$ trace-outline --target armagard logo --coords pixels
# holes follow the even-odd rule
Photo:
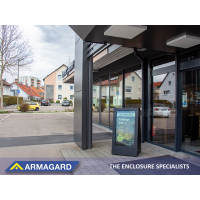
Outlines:
[[[11,170],[15,170],[13,169],[17,170],[21,170],[19,171],[24,170],[18,163],[15,163],[10,169]]]
[[[30,172],[37,171],[50,171],[48,172],[63,171],[68,172],[73,171],[74,168],[78,165],[79,161],[15,161],[4,171],[9,172],[23,172],[32,171]]]

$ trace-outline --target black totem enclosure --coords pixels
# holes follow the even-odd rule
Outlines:
[[[118,155],[131,156],[138,156],[138,155],[141,151],[141,137],[140,116],[140,108],[116,108],[114,109],[113,118],[113,127],[112,148],[112,154]]]

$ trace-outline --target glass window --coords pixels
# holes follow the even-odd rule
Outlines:
[[[122,106],[122,80],[123,82],[122,73],[120,70],[120,72],[116,72],[118,73],[111,74],[110,79],[110,85],[111,89],[110,94],[110,128],[114,127],[113,126],[113,112],[115,107],[117,108],[121,108]]]
[[[171,81],[168,81],[168,85],[170,86],[171,85]]]
[[[199,69],[197,70],[193,70],[182,72],[181,77],[182,75],[182,139],[181,148],[184,150],[200,155],[200,102],[200,71]]]
[[[58,80],[61,80],[61,75],[58,75]]]
[[[132,82],[135,82],[135,77],[132,77]]]
[[[62,95],[58,95],[58,99],[62,99]]]
[[[142,92],[142,85],[141,70],[136,70],[136,71],[132,68],[125,70],[125,90],[127,87],[131,87],[131,92],[129,92],[125,91],[125,107],[137,107],[141,109],[142,107]],[[140,127],[142,123],[142,115],[140,118]],[[135,77],[135,81],[133,83],[132,78],[133,77]]]
[[[73,99],[74,95],[70,95],[70,99]]]
[[[58,85],[58,90],[62,90],[62,85]]]
[[[125,87],[125,92],[127,93],[131,93],[132,91],[132,87],[128,86]]]
[[[73,90],[74,88],[74,86],[72,85],[70,85],[70,90]]]
[[[94,81],[93,86],[93,122],[94,122],[99,124],[99,93],[100,85],[99,81]]]
[[[175,105],[176,101],[175,84],[175,76],[173,76],[174,71],[170,73],[164,74],[163,74],[151,77],[153,78],[153,103],[151,108],[152,110],[152,129],[151,140],[157,143],[173,148],[175,148],[175,116],[176,110]],[[171,82],[171,85],[170,90],[168,90],[169,82]]]
[[[102,78],[101,87],[101,124],[108,127],[109,125],[109,76],[105,76],[107,77]]]

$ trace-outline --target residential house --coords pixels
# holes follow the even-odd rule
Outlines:
[[[159,89],[160,92],[159,99],[163,100],[167,100],[171,102],[177,101],[175,99],[176,95],[175,88],[176,88],[175,85],[175,72],[170,72],[172,73],[167,73],[160,86]]]
[[[12,91],[11,93],[10,88],[13,86],[5,80],[3,80],[3,95],[13,96],[12,95]],[[0,90],[1,88],[1,81],[0,83]],[[1,91],[0,93],[0,98],[1,96]]]
[[[64,83],[62,77],[63,72],[66,71],[67,67],[67,66],[63,64],[58,68],[44,78],[44,99],[51,100],[52,100],[55,102],[58,100],[60,100],[61,104],[63,100],[66,96],[68,100],[73,100],[74,92],[74,84]]]
[[[142,95],[142,82],[141,78],[138,74],[137,72],[131,72],[125,74],[125,99],[141,99]],[[122,75],[118,75],[120,76],[112,77],[110,80],[110,103],[116,106],[121,106],[122,104]],[[102,85],[101,90],[101,99],[106,99],[106,103],[108,106],[109,102],[109,80],[103,80],[101,84]],[[93,85],[93,104],[98,107],[99,99],[99,83]]]
[[[42,96],[38,93],[35,92],[32,88],[27,85],[25,85],[21,83],[17,84],[19,83],[15,81],[16,82],[12,83],[12,91],[14,96],[18,95],[17,94],[17,86],[19,87],[19,91],[20,91],[19,95],[21,98],[22,96],[24,100],[29,100],[33,99],[37,100],[41,100]]]

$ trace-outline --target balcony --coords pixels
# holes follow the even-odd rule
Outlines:
[[[62,79],[64,79],[74,72],[75,65],[75,61],[71,61],[73,62],[70,64],[70,67],[66,68],[66,70],[62,72]]]

